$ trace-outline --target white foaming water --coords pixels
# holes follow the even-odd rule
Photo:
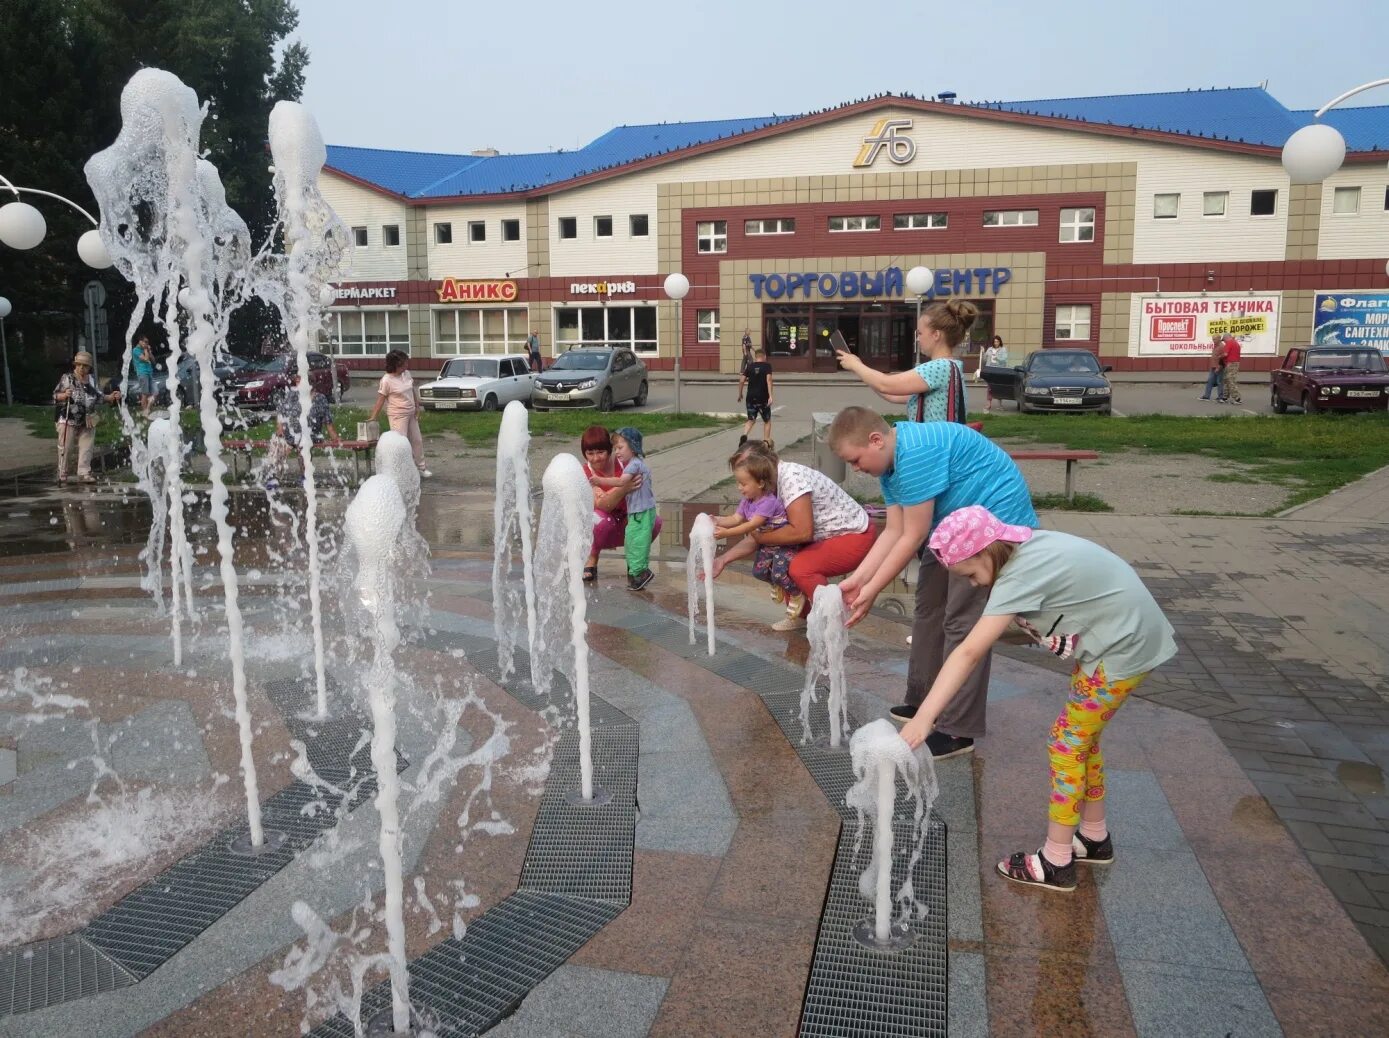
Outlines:
[[[712,517],[706,513],[700,513],[691,524],[687,562],[687,602],[690,645],[696,642],[695,628],[699,605],[699,574],[703,573],[708,655],[713,656],[716,651],[716,637],[714,603],[714,583],[712,570],[715,551],[715,525]]]
[[[586,802],[593,798],[586,604],[581,572],[593,539],[593,494],[581,464],[575,456],[561,453],[552,460],[542,478],[544,497],[534,566],[540,583],[536,590],[537,616],[536,645],[532,660],[532,680],[536,690],[548,696],[554,670],[562,672],[574,690],[580,746],[581,795]]]
[[[939,793],[933,763],[925,749],[913,752],[891,722],[880,718],[855,731],[850,740],[851,761],[857,780],[846,795],[846,804],[855,810],[859,822],[854,851],[858,853],[870,813],[875,816],[872,858],[858,881],[861,895],[875,905],[875,936],[880,943],[888,939],[892,922],[891,868],[893,839],[892,822],[896,800],[896,775],[902,775],[913,807],[913,844],[904,882],[895,897],[899,907],[898,922],[907,923],[925,916],[927,907],[915,897],[911,876],[924,848],[930,809]]]
[[[158,69],[142,69],[126,84],[121,97],[122,126],[115,143],[89,160],[84,172],[101,209],[101,238],[118,269],[135,284],[139,301],[131,325],[142,317],[147,301],[174,294],[186,311],[190,331],[185,345],[199,368],[201,418],[210,466],[212,516],[216,527],[232,672],[250,836],[254,847],[264,843],[245,677],[242,624],[225,478],[227,469],[221,450],[222,427],[215,398],[214,354],[224,339],[230,310],[225,297],[250,270],[250,238],[245,223],[228,205],[215,167],[198,157],[200,129],[206,110],[199,107],[195,93],[172,74]],[[132,453],[138,452],[138,437],[132,436]]]
[[[399,574],[396,603],[397,614],[402,624],[423,627],[428,614],[429,568],[430,547],[417,529],[416,522],[421,489],[421,475],[414,461],[408,437],[393,431],[381,433],[376,447],[374,464],[376,472],[390,477],[396,484],[407,511],[399,549]]]
[[[371,757],[379,788],[375,801],[380,819],[379,845],[385,880],[385,918],[392,989],[393,1028],[399,1032],[408,1030],[410,1019],[403,911],[402,842],[398,801],[400,785],[396,770],[395,676],[392,655],[400,640],[394,603],[397,554],[406,520],[406,508],[394,479],[380,473],[365,480],[346,512],[343,531],[354,547],[358,566],[357,592],[375,620],[373,663],[367,679],[373,719]]]
[[[504,410],[497,442],[497,464],[494,509],[494,561],[492,578],[494,626],[502,677],[510,676],[514,668],[514,652],[524,610],[528,650],[533,660],[536,649],[536,597],[533,564],[532,523],[528,453],[530,440],[527,409],[521,401],[511,401]],[[510,576],[512,555],[519,543],[523,581],[520,588]]]
[[[151,499],[154,505],[148,542],[145,550],[153,585],[151,589],[157,597],[161,596],[158,577],[162,572],[162,560],[165,536],[165,510],[170,528],[171,634],[175,667],[181,665],[183,656],[182,633],[183,596],[188,583],[182,567],[186,559],[182,549],[187,547],[183,526],[181,476],[181,444],[176,425],[170,418],[161,417],[153,420],[149,425],[146,442],[149,456],[149,477],[154,493]]]
[[[848,643],[848,631],[845,626],[846,612],[840,588],[836,585],[824,585],[817,589],[807,623],[807,636],[811,647],[806,666],[806,678],[801,697],[801,718],[806,742],[811,740],[810,707],[816,700],[816,683],[822,675],[828,679],[830,688],[827,703],[830,727],[830,745],[837,748],[841,743],[841,734],[848,726],[844,656]]]

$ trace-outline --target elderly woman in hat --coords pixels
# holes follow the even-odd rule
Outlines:
[[[91,457],[95,437],[96,411],[102,402],[117,403],[120,394],[103,395],[98,388],[93,371],[93,356],[85,350],[74,356],[72,372],[63,374],[53,394],[58,438],[58,483],[67,482],[69,458],[74,445],[77,451],[77,480],[88,484],[95,481],[91,471]]]

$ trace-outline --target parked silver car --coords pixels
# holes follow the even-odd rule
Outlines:
[[[622,401],[630,400],[637,406],[643,406],[647,399],[649,386],[647,368],[631,349],[622,347],[586,346],[572,349],[561,355],[537,377],[532,402],[535,410],[542,411],[552,408],[572,408],[593,407],[606,412]]]
[[[515,399],[530,404],[535,376],[530,370],[527,356],[520,354],[496,356],[465,356],[452,358],[444,364],[437,379],[420,387],[419,394],[425,410],[479,410],[496,411]]]

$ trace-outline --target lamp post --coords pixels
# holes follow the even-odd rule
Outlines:
[[[667,297],[676,303],[676,349],[674,363],[675,411],[678,415],[681,411],[681,357],[683,348],[682,341],[682,325],[681,302],[689,292],[690,283],[687,277],[680,272],[669,274],[664,282],[663,289]]]
[[[11,384],[10,370],[8,364],[7,349],[4,328],[4,320],[11,312],[11,304],[7,298],[0,297],[0,355],[3,359],[5,394],[5,402],[7,406],[12,406],[13,402]]]
[[[912,354],[914,363],[917,351],[916,336],[920,320],[923,297],[931,293],[934,282],[934,273],[930,268],[923,266],[914,266],[907,271],[904,279],[907,290],[916,296],[916,323],[913,328],[913,345]]]
[[[1293,184],[1308,184],[1321,182],[1336,172],[1344,160],[1347,145],[1340,132],[1328,124],[1315,122],[1298,130],[1289,137],[1282,150],[1282,163]],[[1314,119],[1320,120],[1324,113],[1341,102],[1361,92],[1389,84],[1389,79],[1380,79],[1357,86],[1333,99],[1315,112]]]

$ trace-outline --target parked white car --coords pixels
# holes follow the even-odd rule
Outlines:
[[[462,356],[452,358],[445,362],[437,379],[420,387],[419,394],[425,410],[497,410],[517,399],[529,406],[532,394],[535,376],[530,370],[527,356],[520,354],[495,356]]]

